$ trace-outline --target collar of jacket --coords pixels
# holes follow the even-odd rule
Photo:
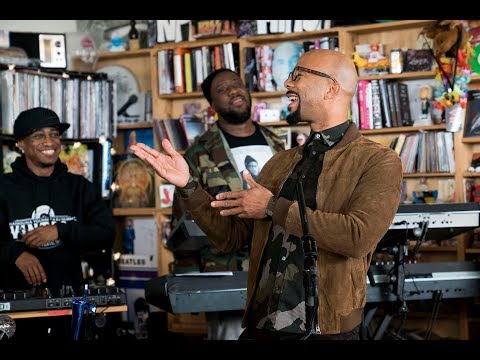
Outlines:
[[[342,139],[331,148],[333,149],[341,147],[342,147],[358,138],[362,136],[356,124],[355,123],[351,123]],[[310,140],[314,133],[314,132],[311,131],[309,136],[303,145],[299,146],[298,149],[297,153],[301,155],[303,152],[305,148],[306,144],[308,144]]]

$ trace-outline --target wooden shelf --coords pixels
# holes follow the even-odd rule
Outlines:
[[[453,177],[456,175],[453,173],[404,173],[403,176],[405,178],[415,178],[428,177],[432,178],[437,177]]]
[[[480,137],[476,136],[478,137],[463,137],[462,140],[463,143],[480,143]]]
[[[480,254],[480,248],[467,248],[466,250],[465,248],[465,253],[474,254]]]
[[[446,130],[446,124],[437,124],[439,125],[417,126],[414,127],[412,126],[397,127],[377,129],[365,130],[360,130],[361,133],[365,135],[392,134],[410,132],[431,131]],[[286,121],[280,120],[282,121],[270,122],[260,122],[261,125],[266,126],[291,126]],[[294,126],[309,125],[305,122],[302,122]]]
[[[369,24],[350,26],[345,29],[346,32],[351,33],[361,34],[372,33],[383,33],[387,32],[394,30],[405,29],[409,29],[413,27],[425,26],[431,24],[435,22],[435,20],[401,20],[397,21],[385,22],[373,24]]]
[[[396,127],[377,129],[365,130],[361,130],[361,133],[365,135],[386,134],[390,134],[410,132],[428,131],[445,130],[447,126],[444,124],[436,124],[438,125],[416,126],[408,126]]]
[[[152,49],[150,48],[143,48],[145,49],[141,49],[129,51],[109,52],[100,52],[98,55],[99,59],[103,60],[110,59],[115,59],[119,58],[124,59],[130,57],[134,57],[150,55],[150,53]]]
[[[286,90],[280,90],[282,91],[278,91],[260,92],[251,92],[252,99],[253,98],[259,98],[257,99],[265,98],[278,97],[287,95],[286,94]]]
[[[322,36],[320,37],[338,36],[339,30],[342,28],[338,27],[331,27],[333,28],[310,31],[275,34],[275,38],[273,40],[271,34],[267,35],[258,35],[246,38],[242,38],[250,44],[262,44],[266,43],[290,41],[299,40],[303,40],[307,39]]]
[[[164,215],[168,215],[167,216],[172,214],[172,208],[170,207],[168,208],[161,208],[156,210],[157,213],[160,213]]]
[[[280,121],[270,122],[259,122],[260,125],[265,126],[281,127],[282,126],[292,126],[288,124],[287,121],[281,120]],[[307,126],[309,125],[305,122],[301,122],[295,125],[293,126]]]
[[[113,211],[113,215],[116,216],[141,216],[145,215],[148,216],[153,216],[155,211],[155,208],[114,208]]]
[[[196,92],[182,93],[162,94],[161,94],[157,96],[161,99],[170,100],[180,99],[199,98],[203,98],[203,94],[200,90]]]
[[[121,130],[138,129],[149,128],[153,128],[153,122],[140,122],[136,123],[124,123],[120,124],[117,126],[117,130]]]
[[[422,71],[418,72],[406,72],[398,74],[383,74],[379,75],[359,76],[359,80],[363,80],[386,79],[408,80],[421,79],[430,79],[435,77],[435,71]]]
[[[480,177],[480,173],[478,172],[464,172],[463,175],[463,177],[469,178],[473,178]]]
[[[205,46],[212,46],[225,43],[238,43],[240,39],[236,36],[216,36],[218,37],[207,38],[190,41],[183,41],[174,43],[174,46],[172,46],[172,42],[168,42],[162,43],[156,45],[151,49],[155,52],[164,49],[171,49],[172,47],[177,48],[195,48]]]

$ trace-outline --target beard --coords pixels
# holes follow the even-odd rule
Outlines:
[[[239,112],[227,111],[219,112],[218,114],[227,122],[231,124],[240,124],[245,123],[248,119],[249,121],[251,113],[250,109],[246,109],[246,110]]]
[[[301,120],[300,109],[298,108],[297,110],[287,115],[286,120],[289,125],[295,125],[302,121]]]

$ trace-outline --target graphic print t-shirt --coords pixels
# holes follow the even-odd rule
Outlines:
[[[273,155],[272,149],[271,149],[262,133],[261,133],[259,125],[255,124],[256,130],[253,135],[246,137],[237,137],[224,132],[223,133],[229,145],[233,157],[232,161],[238,170],[240,178],[243,180],[243,188],[248,190],[249,186],[243,179],[242,172],[246,169],[250,171],[254,180],[256,180],[261,170],[265,164]]]
[[[239,174],[243,181],[242,173],[245,169],[249,170],[254,180],[256,180],[261,170],[267,161],[271,158],[273,154],[271,148],[267,145],[249,145],[235,148],[231,150],[234,160],[239,170]],[[249,185],[244,181],[243,189],[248,189]]]

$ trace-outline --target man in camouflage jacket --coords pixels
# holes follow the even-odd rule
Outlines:
[[[240,177],[240,172],[234,161],[227,140],[216,122],[186,150],[184,157],[189,166],[192,177],[197,180],[201,187],[213,196],[222,192],[243,190],[243,183]],[[189,250],[184,251],[172,249],[174,254],[175,260],[172,272],[177,273],[192,271],[225,271],[248,270],[248,247],[246,246],[234,252],[223,252],[211,246],[203,246],[199,244],[199,251]],[[281,139],[266,127],[259,126],[260,130],[271,149],[273,153],[284,150],[284,145]],[[172,229],[176,226],[178,221],[185,212],[183,205],[179,200],[178,191],[175,191],[172,215]],[[206,96],[210,102],[214,101],[207,91]],[[223,70],[213,73],[212,79]],[[251,117],[246,122],[252,122]]]

